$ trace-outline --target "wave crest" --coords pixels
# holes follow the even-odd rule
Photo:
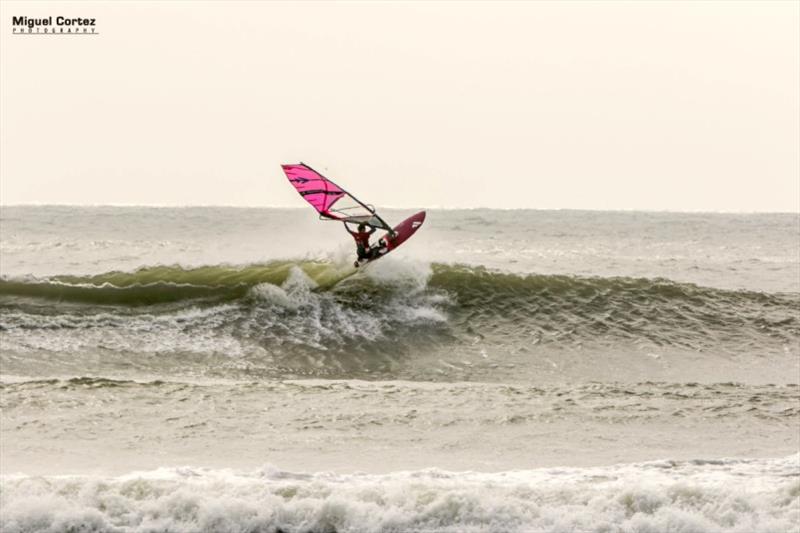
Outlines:
[[[800,295],[721,290],[662,279],[623,278],[593,278],[552,275],[518,275],[459,265],[426,265],[386,261],[353,276],[351,270],[331,263],[310,261],[283,261],[238,267],[222,265],[189,269],[176,266],[147,267],[133,272],[113,272],[92,276],[55,276],[44,279],[1,279],[0,284],[0,327],[10,350],[86,350],[95,344],[108,349],[152,353],[196,351],[248,358],[271,358],[283,365],[311,356],[314,362],[300,365],[336,371],[346,357],[355,358],[347,368],[392,368],[399,355],[424,351],[457,343],[480,352],[501,350],[518,360],[539,347],[578,349],[587,346],[663,348],[669,346],[691,351],[782,353],[793,350],[800,335]]]

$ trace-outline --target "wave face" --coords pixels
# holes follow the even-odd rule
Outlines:
[[[192,468],[165,468],[113,478],[88,476],[51,478],[5,477],[0,515],[5,533],[41,531],[187,531],[216,533],[229,531],[330,533],[345,532],[509,532],[558,531],[568,533],[598,533],[610,531],[669,531],[762,533],[795,530],[800,522],[800,485],[797,455],[782,459],[764,460],[664,461],[583,469],[568,468],[512,471],[489,474],[470,472],[455,473],[436,469],[382,474],[291,473],[268,466],[250,473]]]
[[[267,375],[356,377],[365,373],[392,373],[412,360],[436,361],[441,351],[458,347],[472,369],[502,365],[545,364],[535,354],[575,351],[589,348],[623,352],[634,348],[657,360],[666,352],[713,353],[725,357],[794,353],[800,334],[800,295],[715,289],[661,279],[609,278],[501,273],[478,267],[439,264],[389,263],[385,269],[358,273],[325,261],[280,261],[247,266],[149,267],[130,272],[112,272],[90,276],[54,276],[43,278],[5,278],[0,281],[0,321],[7,353],[101,354],[110,360],[134,353],[141,357],[135,364],[147,368],[149,357],[167,354],[173,359],[153,369],[211,363]],[[490,360],[489,352],[502,353],[502,361]]]

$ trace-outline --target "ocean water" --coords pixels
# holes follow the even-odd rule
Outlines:
[[[0,212],[0,525],[1,531],[352,532],[786,532],[800,528],[800,217],[796,214],[726,214],[497,210],[431,210],[419,234],[388,256],[354,273],[352,240],[337,223],[318,221],[308,209],[1,207]],[[387,210],[385,218],[398,223],[412,211]]]

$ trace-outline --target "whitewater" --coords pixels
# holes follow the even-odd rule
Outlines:
[[[13,206],[0,208],[0,527],[1,531],[350,532],[784,532],[800,528],[800,217],[796,214],[740,214],[498,210],[430,210],[424,227],[397,251],[353,275],[354,245],[339,223],[319,221],[305,209],[282,209]],[[413,212],[388,209],[383,218],[396,223]]]

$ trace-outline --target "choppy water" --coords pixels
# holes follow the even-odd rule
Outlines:
[[[295,209],[4,207],[0,216],[0,331],[3,487],[0,515],[4,531],[63,530],[71,526],[100,531],[779,531],[800,523],[800,216],[752,215],[464,210],[430,212],[422,230],[398,251],[352,276],[352,245],[341,228]],[[386,218],[397,222],[409,213],[390,210]]]

